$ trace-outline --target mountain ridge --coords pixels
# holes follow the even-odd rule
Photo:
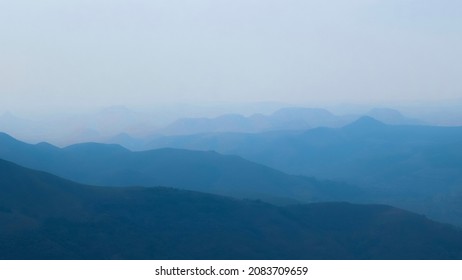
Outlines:
[[[263,164],[290,174],[298,174],[348,183],[364,189],[367,194],[366,201],[381,202],[428,215],[435,219],[462,225],[462,211],[461,202],[462,192],[459,187],[462,183],[462,162],[460,161],[462,148],[462,127],[445,127],[418,125],[393,125],[385,124],[368,117],[364,117],[349,125],[339,128],[329,128],[325,127],[299,131],[251,134],[239,133],[218,133],[203,135],[194,135],[170,137],[160,137],[150,143],[149,148],[171,147],[198,150],[215,150],[224,154],[237,154],[246,159]]]
[[[168,188],[123,187],[119,188],[87,186],[69,181],[44,172],[35,171],[0,159],[0,227],[0,259],[14,260],[69,259],[77,260],[90,259],[96,260],[111,259],[169,259],[173,260],[186,259],[406,259],[462,259],[462,231],[451,226],[434,222],[422,216],[384,205],[359,205],[335,202],[281,207],[256,201],[234,199],[215,195]]]
[[[231,155],[222,155],[216,152],[194,151],[179,149],[162,149],[138,152],[132,152],[118,145],[112,145],[92,143],[79,144],[60,149],[52,146],[44,149],[40,146],[23,143],[17,140],[14,148],[2,148],[0,142],[0,157],[27,167],[46,171],[77,182],[96,185],[123,186],[137,185],[142,186],[153,186],[160,185],[234,196],[238,197],[259,198],[273,202],[278,201],[318,201],[338,199],[338,194],[352,199],[361,194],[360,190],[352,186],[336,182],[319,181],[313,178],[288,175],[280,171],[255,163],[246,160],[239,156]]]

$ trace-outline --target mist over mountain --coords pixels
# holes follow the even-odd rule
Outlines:
[[[39,142],[46,141],[61,147],[84,142],[111,142],[112,137],[117,139],[119,135],[129,135],[133,138],[142,138],[160,134],[158,131],[176,120],[187,117],[192,118],[196,117],[211,118],[225,114],[241,114],[245,115],[256,114],[269,114],[288,104],[277,102],[265,102],[229,104],[195,104],[177,102],[179,103],[160,103],[138,106],[134,108],[124,105],[116,105],[104,107],[92,107],[89,103],[83,108],[74,108],[70,110],[67,107],[35,112],[8,110],[0,111],[0,131],[4,132],[29,142]]]
[[[326,203],[281,207],[259,202],[238,200],[212,195],[166,188],[123,187],[119,188],[86,186],[71,182],[46,173],[27,169],[0,159],[0,223],[2,230],[0,234],[0,259],[210,259],[462,259],[462,232],[458,229],[431,221],[421,216],[388,206],[378,205],[357,205],[345,203]]]
[[[93,141],[101,141],[123,132],[137,136],[142,135],[146,131],[153,131],[156,127],[155,119],[146,114],[133,111],[123,106],[114,106],[91,112],[76,112],[52,113],[26,118],[21,118],[11,113],[6,113],[0,117],[0,131],[5,132],[30,142],[38,142],[47,141],[64,147],[70,143],[75,143]]]
[[[0,158],[6,159],[27,167],[49,172],[68,179],[87,184],[115,186],[167,186],[229,195],[237,197],[256,198],[277,203],[292,203],[296,201],[321,201],[344,200],[356,201],[362,196],[362,191],[358,188],[351,185],[330,181],[320,181],[313,178],[289,175],[265,166],[248,161],[240,157],[229,155],[225,156],[211,151],[205,152],[174,149],[162,149],[139,152],[132,152],[118,145],[90,143],[77,144],[64,148],[59,148],[46,143],[34,145],[24,143],[4,134],[0,134]]]
[[[234,133],[213,133],[183,136],[160,137],[150,143],[149,148],[172,147],[199,150],[213,150],[226,154],[235,154],[291,174],[298,174],[348,182],[366,188],[373,194],[369,199],[402,207],[445,221],[462,224],[461,190],[462,180],[462,127],[441,127],[418,125],[388,125],[369,117],[364,117],[342,128],[319,128],[301,131],[280,131],[256,134]]]
[[[321,127],[340,127],[352,122],[362,115],[370,115],[388,124],[421,124],[421,121],[403,116],[399,111],[385,108],[375,108],[364,113],[346,114],[334,114],[325,109],[304,107],[283,107],[287,104],[264,104],[244,105],[234,107],[212,109],[170,105],[165,108],[153,107],[152,109],[134,110],[124,106],[113,106],[91,111],[52,113],[22,118],[8,112],[0,116],[0,130],[30,142],[39,142],[46,141],[62,147],[83,142],[98,142],[120,144],[134,150],[143,149],[145,144],[156,137],[170,135],[182,135],[217,132],[237,132],[254,133],[281,130],[300,130]]]
[[[256,114],[246,117],[241,115],[233,114],[219,116],[215,118],[190,118],[180,119],[160,130],[160,133],[168,135],[179,135],[203,133],[216,132],[258,132],[276,130],[293,130],[306,129],[321,126],[340,126],[348,122],[348,117],[339,117],[334,115],[327,110],[315,108],[283,108],[270,115]]]
[[[392,109],[388,108],[373,108],[365,114],[365,115],[373,118],[387,124],[396,125],[421,125],[425,124],[425,122],[414,118],[410,118],[405,116],[400,112],[397,110]]]
[[[215,118],[188,118],[180,119],[158,131],[162,134],[167,135],[183,135],[218,132],[236,132],[251,133],[282,130],[304,130],[319,127],[340,127],[352,122],[362,115],[335,115],[325,109],[315,108],[295,107],[281,108],[270,115],[256,114],[246,117],[236,114],[221,115]],[[406,117],[396,110],[385,108],[374,108],[364,114],[388,124],[424,124],[421,121]]]
[[[294,201],[330,201],[335,200],[385,203],[425,214],[435,219],[460,225],[462,213],[462,195],[458,187],[462,182],[459,163],[461,138],[459,128],[426,126],[420,121],[404,116],[396,110],[381,108],[371,109],[366,115],[379,117],[389,123],[399,123],[407,125],[388,125],[384,122],[352,115],[337,116],[325,110],[305,108],[285,108],[268,115],[256,114],[246,117],[239,115],[226,115],[215,118],[198,118],[183,119],[183,126],[177,126],[181,121],[172,124],[179,133],[214,130],[225,131],[233,127],[237,130],[269,130],[265,132],[240,133],[226,132],[210,132],[188,135],[134,137],[127,133],[121,133],[104,141],[121,144],[135,150],[162,148],[175,148],[217,152],[244,157],[232,163],[225,157],[216,164],[211,153],[207,156],[171,150],[163,154],[133,153],[115,146],[79,145],[62,149],[41,143],[44,149],[30,146],[23,146],[18,150],[8,150],[6,146],[0,147],[7,159],[34,168],[51,172],[82,183],[109,185],[163,185],[243,197],[260,198],[270,202],[289,203]],[[113,125],[117,128],[118,118],[127,119],[125,123],[137,123],[140,116],[124,108],[114,107],[101,113],[105,116],[113,116]],[[274,168],[270,171],[257,168],[252,164],[248,164],[243,158]],[[275,169],[291,174],[332,180],[325,182],[283,174]],[[80,135],[99,138],[98,130],[81,131]],[[175,176],[181,167],[188,171],[186,177]],[[3,119],[25,123],[11,115],[5,115]],[[92,152],[85,152],[85,146],[94,146]],[[236,176],[232,169],[240,170],[241,176]],[[109,147],[107,154],[99,154]],[[178,162],[168,160],[177,157]],[[182,155],[171,156],[169,153]]]
[[[157,130],[149,136],[145,137],[134,137],[125,133],[120,134],[110,138],[101,140],[102,142],[122,145],[132,150],[141,150],[149,148],[149,142],[161,136],[191,135],[195,134],[225,132],[252,133],[286,130],[305,130],[320,127],[341,127],[354,121],[363,116],[371,116],[387,124],[423,124],[423,122],[413,118],[409,118],[400,113],[399,111],[387,108],[374,108],[363,114],[352,114],[336,115],[325,109],[318,108],[296,107],[284,107],[268,115],[260,114],[252,114],[247,117],[239,114],[228,114],[222,115],[212,118],[200,117],[202,118],[181,118],[166,126]]]
[[[440,259],[462,259],[462,16],[462,1],[341,1],[194,0],[190,1],[140,0],[132,1],[26,1],[0,1],[0,229],[0,259]]]

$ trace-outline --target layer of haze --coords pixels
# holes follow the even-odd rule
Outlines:
[[[360,103],[389,102],[427,102],[456,99],[462,97],[462,35],[462,2],[455,0],[328,0],[308,1],[302,0],[103,0],[17,0],[0,2],[0,111],[28,110],[43,111],[61,108],[115,105],[146,106],[168,103],[237,103],[271,101],[298,104],[340,102]]]

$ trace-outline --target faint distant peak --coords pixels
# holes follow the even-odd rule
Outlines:
[[[404,116],[400,111],[394,109],[388,108],[374,108],[365,114],[368,116],[376,119],[381,121],[382,122],[387,124],[398,125],[413,125],[424,124],[422,121]]]
[[[111,152],[128,152],[129,150],[117,144],[107,144],[92,142],[88,142],[86,143],[82,143],[71,145],[67,147],[64,148],[64,150],[74,152],[92,153]]]
[[[358,119],[345,127],[345,128],[350,129],[368,129],[380,127],[384,127],[387,125],[386,124],[376,119],[369,116],[363,116]]]

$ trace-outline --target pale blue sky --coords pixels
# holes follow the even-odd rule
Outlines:
[[[45,110],[63,106],[109,105],[122,104],[133,106],[169,102],[195,103],[276,101],[294,103],[344,102],[355,103],[427,101],[462,97],[462,0],[317,0],[105,0],[0,0],[0,110],[33,107]]]

